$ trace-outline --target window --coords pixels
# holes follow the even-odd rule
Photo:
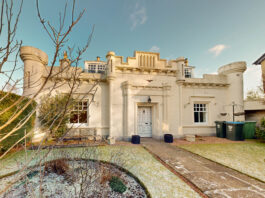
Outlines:
[[[87,118],[88,106],[88,102],[86,101],[78,101],[74,106],[73,110],[71,111],[70,118],[70,123],[87,123]]]
[[[98,65],[98,73],[105,73],[105,72],[106,68],[105,70],[106,66],[104,65]]]
[[[207,121],[207,108],[206,104],[194,104],[194,122],[197,123],[206,123]]]
[[[88,67],[89,73],[96,73],[96,65],[89,65]]]
[[[191,73],[191,69],[187,68],[184,69],[185,77],[186,78],[191,78],[192,77]]]
[[[87,72],[90,73],[103,73],[104,74],[106,70],[106,65],[96,64],[90,64],[89,63]]]

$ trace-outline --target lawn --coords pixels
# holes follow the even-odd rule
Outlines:
[[[95,159],[114,162],[119,164],[136,176],[146,187],[153,198],[158,197],[201,197],[194,191],[185,183],[179,178],[171,172],[159,162],[150,154],[146,150],[139,146],[99,146],[101,147],[73,148],[59,149],[55,149],[47,156],[46,160],[49,160],[66,156],[70,156],[72,158],[76,157],[79,158],[81,154],[88,153],[88,155],[83,155],[82,158],[89,156],[90,159]],[[24,161],[25,157],[25,152],[20,152],[3,159],[0,163],[0,176],[14,171],[18,170],[21,165]],[[91,149],[96,149],[96,155],[89,155]],[[33,151],[28,151],[27,156],[28,158],[32,155]],[[113,153],[118,153],[118,158],[113,157]],[[32,165],[38,161],[36,158],[31,164]],[[48,151],[43,150],[41,154],[42,155]]]
[[[217,162],[224,165],[251,176],[261,180],[265,182],[265,143],[251,142],[244,143],[235,143],[205,144],[201,144],[181,145],[180,147],[209,159]]]

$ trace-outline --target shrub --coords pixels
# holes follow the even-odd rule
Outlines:
[[[35,170],[30,172],[26,175],[28,179],[31,179],[39,173],[39,171],[37,170]]]
[[[122,193],[126,191],[127,188],[123,183],[118,177],[113,176],[109,182],[109,184],[112,190],[116,192]]]
[[[9,149],[12,146],[20,139],[25,135],[25,129],[27,133],[31,131],[33,129],[35,120],[35,113],[21,128],[0,143],[0,153],[2,153]],[[29,105],[20,115],[20,116],[11,123],[6,127],[4,129],[0,130],[0,138],[2,137],[12,130],[18,123],[26,118],[32,111],[36,106],[36,102],[35,101]],[[7,108],[8,107],[22,97],[23,96],[16,95],[18,94],[11,93],[7,96],[6,97],[7,92],[4,92],[0,91],[0,99],[4,97],[5,97],[0,103],[0,112]],[[14,114],[14,113],[22,108],[29,100],[29,98],[24,98],[21,103],[20,103],[1,115],[0,116],[0,126],[7,122]],[[19,143],[20,144],[24,144],[25,139]],[[30,141],[30,137],[28,137],[26,141]]]
[[[111,180],[112,176],[111,172],[110,172],[109,168],[105,167],[108,165],[102,164],[101,163],[100,169],[101,167],[100,173],[101,171],[102,176],[101,174],[100,184],[105,184],[106,182]]]
[[[45,129],[49,130],[51,135],[56,138],[59,138],[63,136],[67,130],[67,123],[69,122],[70,116],[70,111],[72,108],[73,99],[67,94],[57,94],[57,95],[49,97],[44,95],[41,99],[39,110],[39,115],[38,117],[41,123],[42,128]]]
[[[65,159],[58,159],[56,160],[50,161],[45,163],[44,165],[44,169],[45,173],[55,173],[59,175],[61,175],[66,174],[69,169],[69,168],[68,164],[67,164]]]
[[[262,140],[265,141],[265,118],[263,117],[260,122],[260,127],[257,127],[256,130],[256,136],[257,138]]]

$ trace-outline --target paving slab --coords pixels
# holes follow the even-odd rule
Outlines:
[[[265,198],[265,183],[250,177],[244,174],[219,164],[197,155],[171,144],[165,143],[164,142],[149,138],[142,138],[141,141],[143,146],[151,153],[167,164],[169,166],[175,171],[189,181],[191,185],[193,185],[196,187],[207,196],[217,198],[217,197],[234,198],[240,197],[241,198],[260,198]]]

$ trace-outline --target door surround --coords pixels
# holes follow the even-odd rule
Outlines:
[[[140,135],[142,137],[152,137],[152,107],[150,106],[138,106],[137,117],[137,129],[138,135]]]
[[[151,123],[152,121],[151,130],[152,132],[150,137],[154,137],[154,136],[156,133],[157,125],[156,127],[157,123],[155,121],[158,115],[156,114],[158,113],[157,108],[157,104],[159,103],[152,103],[140,102],[136,102],[135,105],[135,134],[139,134],[138,131],[138,111],[139,107],[150,107],[151,109]]]

